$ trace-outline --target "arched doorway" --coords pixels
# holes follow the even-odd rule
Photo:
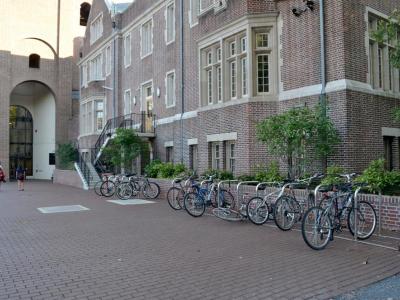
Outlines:
[[[55,166],[55,121],[56,115],[54,95],[47,85],[34,81],[27,81],[16,86],[13,90],[10,96],[10,118],[9,122],[10,142],[10,178],[15,177],[15,170],[18,165],[26,169],[26,175],[31,178],[38,179],[51,179]]]
[[[26,176],[32,176],[33,174],[32,164],[33,154],[33,121],[31,113],[24,107],[16,105],[10,105],[10,118],[9,122],[10,134],[10,178],[15,179],[16,168],[19,166],[23,167],[26,171]]]

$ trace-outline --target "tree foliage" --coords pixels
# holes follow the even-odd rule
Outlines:
[[[321,108],[318,106],[313,110],[307,107],[297,108],[293,108],[282,114],[270,117],[258,124],[257,129],[257,135],[259,140],[267,145],[268,149],[274,154],[285,157],[287,159],[289,178],[293,178],[293,173],[294,163],[296,158],[304,157],[307,149],[313,148],[318,156],[321,157],[331,154],[333,150],[333,146],[339,142],[339,137],[337,132],[330,119],[321,112]]]
[[[57,165],[59,169],[70,170],[71,170],[75,167],[73,167],[75,161],[76,161],[78,151],[77,150],[72,143],[67,143],[63,144],[59,144],[57,149],[56,151]]]
[[[145,150],[146,145],[133,129],[118,128],[116,131],[116,135],[110,142],[103,151],[105,157],[114,167],[118,167],[122,166],[127,167],[131,166],[133,160],[139,156],[141,152]]]

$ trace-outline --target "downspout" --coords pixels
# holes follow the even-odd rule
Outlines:
[[[115,12],[113,12],[113,16],[112,25],[114,38],[113,39],[113,75],[112,82],[113,80],[112,87],[112,118],[115,119],[116,117],[116,83],[117,79],[116,77],[117,69],[117,65],[116,58],[117,60],[116,49],[116,32],[117,32],[115,16]]]
[[[325,42],[325,22],[324,17],[325,19],[324,12],[324,0],[320,0],[320,45],[321,43],[320,52],[321,50],[320,57],[321,62],[320,60],[321,85],[320,104],[322,107],[322,112],[325,117],[327,113],[326,102],[326,63]]]
[[[183,143],[184,139],[183,132],[183,115],[185,111],[184,100],[185,96],[184,95],[185,91],[184,72],[184,0],[180,0],[180,54],[181,76],[181,105],[180,126],[180,160],[183,165],[184,160],[183,159],[184,147]]]

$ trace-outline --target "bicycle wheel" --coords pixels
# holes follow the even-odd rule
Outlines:
[[[268,205],[264,200],[263,198],[259,197],[254,197],[249,200],[249,201],[246,208],[247,215],[251,222],[256,225],[261,225],[265,223],[268,219],[269,213],[269,209]]]
[[[110,197],[114,195],[116,188],[116,186],[114,182],[110,181],[107,181],[103,182],[100,188],[100,191],[102,195],[106,197]]]
[[[302,233],[303,239],[307,245],[311,248],[315,250],[321,250],[325,248],[331,239],[333,233],[331,220],[328,215],[324,210],[319,207],[312,207],[306,212],[302,221]]]
[[[372,205],[368,202],[364,201],[359,201],[357,209],[357,238],[361,240],[368,239],[374,232],[376,227],[377,219],[375,210]],[[355,219],[354,207],[351,207],[348,216],[348,227],[351,234],[354,235],[355,229],[354,219]]]
[[[177,210],[181,210],[182,208],[181,204],[179,204],[183,201],[184,195],[184,191],[180,188],[176,187],[172,187],[168,190],[167,195],[167,197],[168,203],[172,209]]]
[[[231,192],[225,189],[221,189],[220,191],[219,198],[219,206],[222,207],[227,207],[231,209],[233,209],[235,206],[235,199]],[[217,196],[217,192],[215,191],[213,191],[213,195],[211,197],[212,202],[211,203],[214,208],[218,207]]]
[[[243,220],[243,218],[240,214],[239,212],[234,211],[229,208],[226,208],[220,207],[218,208],[214,208],[212,212],[217,217],[227,221],[239,221]]]
[[[184,207],[187,212],[192,216],[195,217],[199,217],[203,215],[205,211],[206,206],[203,197],[196,193],[190,192],[185,195],[184,200]]]
[[[129,183],[123,183],[117,186],[116,193],[119,199],[124,200],[130,199],[132,197],[133,189],[131,184]]]
[[[290,230],[294,225],[300,218],[301,212],[300,206],[296,199],[292,197],[287,196],[283,196],[278,198],[275,204],[274,215],[274,220],[277,227],[283,231]]]
[[[95,193],[99,196],[103,196],[101,192],[101,186],[103,183],[103,181],[99,181],[95,184],[94,189]]]
[[[158,184],[154,182],[148,182],[148,184],[145,184],[143,189],[143,193],[146,198],[154,199],[158,197],[160,193],[160,188]]]
[[[132,197],[136,197],[140,192],[140,185],[138,181],[131,181],[130,183],[132,186]]]

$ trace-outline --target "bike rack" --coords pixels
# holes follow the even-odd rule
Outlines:
[[[260,187],[265,185],[266,186],[265,189],[267,189],[267,187],[277,185],[275,188],[279,188],[279,182],[261,182],[257,184],[256,189],[256,196],[259,197],[259,193]],[[265,193],[266,195],[266,192]]]
[[[218,195],[217,197],[219,197],[220,193],[221,189],[221,185],[223,184],[230,183],[228,184],[235,183],[239,183],[239,180],[223,180],[219,182],[217,186],[217,195]],[[220,203],[219,198],[218,198],[217,205],[218,203],[218,208],[220,208]]]
[[[259,184],[259,181],[240,181],[237,186],[236,188],[237,200],[238,203],[236,204],[240,205],[239,201],[240,197],[240,188],[244,185],[253,184]],[[257,189],[258,185],[256,187],[256,191],[257,193]]]

